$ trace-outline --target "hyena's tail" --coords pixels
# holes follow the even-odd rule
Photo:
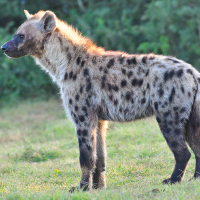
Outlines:
[[[191,110],[190,116],[188,122],[186,132],[186,138],[187,142],[191,148],[195,155],[196,161],[196,167],[194,176],[196,179],[199,175],[200,177],[200,73],[196,70],[192,70],[192,74],[194,78],[196,86],[196,90],[195,91],[193,104]]]

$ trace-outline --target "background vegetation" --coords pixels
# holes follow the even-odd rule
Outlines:
[[[58,17],[78,28],[83,34],[88,36],[94,40],[94,42],[106,49],[125,51],[131,53],[148,53],[153,52],[159,54],[172,55],[184,60],[192,64],[198,69],[200,69],[200,7],[199,0],[131,0],[109,0],[80,0],[72,1],[60,0],[56,1],[52,0],[0,0],[0,43],[2,44],[12,37],[17,27],[26,19],[23,10],[26,9],[31,13],[35,13],[39,10],[51,10],[55,12]],[[17,59],[9,59],[0,52],[0,102],[10,100],[38,97],[47,98],[58,93],[56,86],[52,84],[48,76],[37,67],[36,67],[32,58],[28,57]]]

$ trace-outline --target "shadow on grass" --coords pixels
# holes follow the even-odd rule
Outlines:
[[[44,162],[49,160],[53,160],[57,158],[63,157],[63,156],[60,151],[53,149],[38,149],[33,147],[30,143],[26,143],[24,149],[24,150],[21,155],[16,154],[14,157],[14,160],[17,161],[34,162]]]

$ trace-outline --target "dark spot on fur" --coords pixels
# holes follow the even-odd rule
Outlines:
[[[158,93],[160,98],[163,96],[164,92],[162,88],[159,88]]]
[[[81,136],[81,132],[82,132],[79,128],[77,131],[78,136]]]
[[[86,87],[86,90],[87,92],[90,91],[92,86],[91,82],[89,82]]]
[[[80,115],[79,118],[80,121],[83,122],[85,121],[85,117],[82,115]]]
[[[73,71],[72,70],[69,74],[69,78],[72,79],[73,75]]]
[[[132,86],[136,86],[138,82],[137,79],[133,79],[132,82]]]
[[[78,102],[79,99],[79,97],[78,93],[75,97],[75,98]]]
[[[180,112],[182,113],[186,111],[186,108],[184,107],[182,108],[181,108]]]
[[[184,95],[185,92],[183,85],[182,87],[181,85],[181,90]]]
[[[155,102],[154,104],[155,110],[158,110],[158,102]]]
[[[118,100],[116,98],[114,101],[114,102],[115,107],[118,103]]]
[[[85,128],[82,132],[83,137],[84,136],[87,136],[88,134],[88,132]]]
[[[164,133],[169,134],[171,130],[170,128],[166,127],[163,129]]]
[[[145,75],[147,77],[149,74],[149,70],[148,70]]]
[[[198,82],[199,84],[200,82],[200,78],[197,78]]]
[[[86,70],[85,68],[83,72],[84,76],[88,76],[89,75],[89,71],[86,67]]]
[[[164,116],[165,118],[169,116],[170,115],[170,111],[168,111],[164,113]]]
[[[75,109],[75,111],[78,111],[78,106],[76,104]]]
[[[128,79],[129,77],[130,79],[133,74],[132,70],[131,72],[130,70],[127,75],[128,75]]]
[[[173,88],[170,95],[169,100],[170,104],[173,100],[175,95],[175,88],[173,86]]]
[[[73,103],[72,99],[69,99],[69,104],[71,105]]]
[[[81,63],[81,67],[84,67],[85,62],[84,59]]]
[[[142,86],[143,82],[143,79],[139,79],[138,82],[138,86]]]
[[[156,58],[154,56],[150,56],[149,59],[150,60],[154,60]]]
[[[132,64],[131,59],[127,59],[127,64],[130,65]]]
[[[172,61],[174,63],[178,63],[180,62],[174,59],[168,58],[168,60]]]
[[[61,45],[62,45],[62,40],[59,36],[58,38]]]
[[[114,64],[114,59],[111,59],[107,64],[108,69],[109,68],[113,66]]]
[[[83,86],[81,86],[79,92],[80,90],[81,95],[83,91]]]
[[[73,77],[74,82],[75,81],[77,77],[76,73]]]
[[[79,56],[76,61],[77,65],[79,65],[81,61],[81,58]]]
[[[72,117],[76,119],[77,117],[75,113],[73,112],[71,112]]]
[[[91,152],[91,147],[88,145],[86,145],[86,146],[89,152],[90,150]]]
[[[116,86],[112,86],[112,89],[117,92],[119,90],[118,86],[114,85]]]
[[[178,142],[174,141],[171,143],[171,145],[174,149],[175,148],[178,146]]]
[[[88,99],[86,99],[86,105],[89,106],[90,106],[90,103]]]
[[[118,59],[120,63],[121,65],[124,61],[124,57],[121,57]]]
[[[67,80],[68,76],[68,73],[66,71],[64,78],[64,80]]]
[[[122,72],[125,76],[126,74],[126,70],[124,69],[122,69]]]
[[[106,81],[106,77],[105,74],[102,78],[102,81]]]
[[[86,139],[84,138],[82,138],[82,143],[86,143]]]
[[[101,87],[103,90],[105,87],[105,82],[102,82]]]
[[[72,57],[70,53],[68,53],[67,56],[68,62],[70,62]]]
[[[104,73],[107,74],[108,72],[107,68],[106,70],[105,68]]]
[[[142,86],[143,82],[143,79],[138,79],[140,80],[136,79],[133,79],[132,82],[132,86]]]
[[[176,135],[180,135],[181,134],[181,130],[177,128],[174,130],[174,132]]]
[[[133,59],[127,59],[127,64],[129,65],[133,64],[137,64],[137,61],[135,57],[131,58]]]
[[[183,74],[183,69],[179,69],[177,72],[177,76],[180,78]]]
[[[188,97],[192,96],[191,95],[190,91],[189,93],[188,91]]]
[[[92,63],[95,65],[97,63],[96,58],[97,57],[93,57],[92,59]]]
[[[102,71],[103,67],[102,66],[98,69],[101,71]]]
[[[113,96],[111,95],[109,95],[109,99],[112,101],[113,100]]]
[[[126,100],[129,101],[130,101],[131,97],[131,95],[128,91],[125,96]]]
[[[142,61],[145,65],[146,64],[147,58],[145,55],[142,59]]]
[[[191,69],[187,69],[187,73],[191,74],[192,76],[193,74]]]
[[[157,122],[160,123],[161,123],[161,119],[158,117],[156,117]]]
[[[125,87],[127,84],[126,80],[122,80],[121,83],[121,87]]]
[[[87,112],[87,109],[84,105],[82,108],[82,111]]]
[[[166,83],[169,79],[173,78],[174,74],[175,74],[174,70],[172,70],[168,72],[168,71],[165,72],[164,76],[164,80]]]
[[[144,98],[141,100],[141,104],[145,104],[146,100],[146,98]]]
[[[148,82],[147,85],[147,89],[150,89],[150,86]]]
[[[176,106],[177,107],[173,107],[173,110],[176,111],[180,108]]]

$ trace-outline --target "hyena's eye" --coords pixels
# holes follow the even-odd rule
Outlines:
[[[23,34],[19,34],[19,38],[22,39],[24,39],[24,35]]]

